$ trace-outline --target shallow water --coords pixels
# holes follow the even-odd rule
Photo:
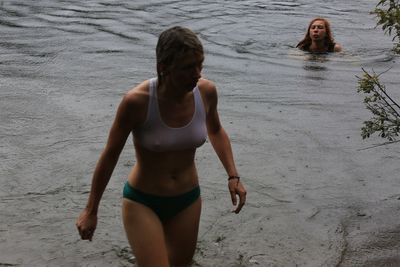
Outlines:
[[[357,76],[362,74],[361,68],[381,72],[391,68],[382,78],[391,94],[399,99],[398,83],[400,70],[397,57],[391,53],[391,38],[383,35],[369,11],[374,8],[375,1],[288,1],[34,1],[19,1],[0,1],[0,266],[128,266],[131,256],[120,219],[120,199],[123,182],[135,161],[130,140],[123,153],[101,203],[98,229],[93,243],[80,241],[74,226],[75,219],[86,202],[92,171],[105,142],[117,106],[123,94],[134,85],[155,75],[155,46],[158,34],[169,26],[180,25],[189,27],[199,34],[207,53],[203,75],[216,82],[219,89],[219,110],[224,125],[231,137],[238,167],[249,192],[248,203],[242,213],[236,216],[232,214],[225,182],[225,174],[208,144],[199,149],[197,159],[204,201],[198,248],[194,266],[388,266],[400,264],[398,239],[400,231],[397,217],[399,160],[400,156],[397,144],[373,147],[384,141],[377,138],[362,140],[359,133],[362,122],[370,117],[356,89]],[[297,51],[294,47],[303,36],[309,20],[316,16],[327,17],[331,22],[335,38],[345,49],[344,53],[314,56]]]

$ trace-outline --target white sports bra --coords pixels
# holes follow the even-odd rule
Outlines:
[[[149,150],[159,152],[192,149],[199,147],[205,142],[207,136],[206,121],[206,115],[204,106],[198,86],[193,89],[193,92],[195,108],[193,116],[190,122],[184,126],[175,128],[167,126],[162,120],[159,109],[157,94],[157,78],[153,78],[149,80],[149,101],[146,119],[144,123],[133,131],[134,138],[136,143]]]

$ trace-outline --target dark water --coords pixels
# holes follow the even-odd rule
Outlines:
[[[399,99],[398,85],[400,69],[397,58],[391,52],[391,38],[375,27],[376,21],[370,13],[377,1],[348,0],[316,1],[26,1],[0,1],[0,266],[127,266],[131,257],[120,219],[120,190],[130,168],[135,161],[129,140],[102,200],[96,239],[91,243],[79,241],[74,225],[75,218],[86,202],[92,171],[106,139],[116,108],[123,94],[134,85],[155,75],[155,46],[158,34],[172,25],[187,26],[199,34],[206,51],[204,76],[216,82],[220,96],[219,107],[222,120],[231,137],[239,169],[245,178],[249,193],[249,200],[245,211],[238,216],[231,215],[223,170],[213,154],[209,144],[199,150],[197,160],[203,191],[204,207],[195,266],[388,266],[400,264],[398,255],[400,226],[394,214],[398,201],[399,152],[397,144],[362,150],[382,141],[377,138],[363,141],[358,133],[362,122],[370,117],[356,91],[357,75],[361,75],[361,68],[381,72],[391,68],[382,78],[393,95]],[[345,53],[312,57],[293,48],[303,36],[309,20],[317,15],[330,19],[336,40],[344,47]]]

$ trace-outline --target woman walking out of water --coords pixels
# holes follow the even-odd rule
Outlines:
[[[123,98],[119,106],[104,150],[101,155],[94,172],[91,189],[86,208],[81,212],[76,224],[82,239],[92,239],[97,223],[97,212],[100,200],[127,139],[131,132],[133,133],[136,162],[131,171],[123,190],[122,212],[124,225],[128,240],[135,255],[138,266],[187,266],[191,262],[195,251],[201,210],[201,199],[197,173],[194,160],[196,149],[205,142],[207,135],[215,151],[227,172],[227,182],[235,212],[239,213],[246,201],[246,191],[240,180],[234,161],[230,141],[220,122],[217,110],[217,93],[215,85],[210,81],[200,77],[204,58],[202,44],[194,33],[187,28],[173,27],[163,32],[159,38],[156,50],[158,77],[143,82],[128,92]]]
[[[314,18],[309,24],[307,31],[303,40],[298,43],[296,47],[304,51],[316,53],[339,52],[343,50],[340,44],[334,42],[333,35],[328,20],[321,18]]]

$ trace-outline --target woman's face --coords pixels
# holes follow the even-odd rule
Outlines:
[[[185,90],[190,91],[196,86],[198,81],[201,77],[201,73],[204,59],[204,55],[203,54],[190,51],[184,55],[180,58],[176,60],[170,70],[170,75],[174,82],[177,83],[177,87],[181,87]]]
[[[320,20],[316,20],[311,24],[309,32],[309,35],[312,41],[320,41],[325,39],[326,35],[326,26],[324,21]]]

